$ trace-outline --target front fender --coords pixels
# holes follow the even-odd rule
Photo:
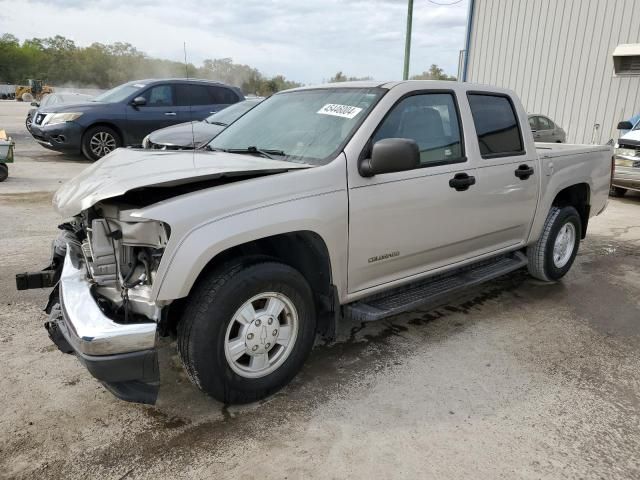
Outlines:
[[[347,242],[348,222],[346,207],[347,203],[347,194],[345,189],[326,193],[315,194],[222,217],[196,227],[181,238],[170,254],[170,258],[164,258],[158,271],[153,294],[157,301],[167,301],[187,296],[200,273],[212,259],[227,249],[256,240],[276,235],[298,231],[310,231],[319,235],[326,244],[332,267],[332,276],[339,292],[346,291]]]

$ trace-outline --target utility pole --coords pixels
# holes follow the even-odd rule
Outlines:
[[[403,80],[407,80],[409,73],[410,52],[411,44],[412,27],[413,5],[413,0],[408,0],[407,22],[406,29],[405,49],[404,60]]]

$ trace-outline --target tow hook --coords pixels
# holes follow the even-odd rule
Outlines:
[[[48,333],[49,337],[61,352],[70,354],[74,352],[74,351],[62,333],[58,325],[58,322],[62,321],[62,313],[60,304],[56,303],[51,309],[48,320],[45,322],[44,326]]]

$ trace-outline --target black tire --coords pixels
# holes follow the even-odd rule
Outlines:
[[[178,351],[186,371],[193,383],[206,393],[226,404],[236,404],[252,402],[268,396],[288,384],[301,368],[312,348],[315,339],[316,317],[312,291],[305,279],[298,271],[286,265],[262,258],[228,264],[211,273],[197,285],[190,297],[178,327]],[[247,378],[236,373],[229,364],[225,355],[226,333],[234,315],[245,302],[263,292],[276,292],[285,295],[294,305],[298,315],[298,331],[289,354],[279,367],[267,375],[257,378]]]
[[[0,182],[1,182],[5,181],[8,177],[8,165],[4,163],[0,163]]]
[[[122,146],[122,140],[117,132],[113,129],[107,126],[101,125],[89,128],[84,134],[82,140],[82,153],[88,160],[93,161],[98,160],[108,153]],[[96,152],[96,146],[91,144],[95,136],[96,139],[103,138],[108,142],[109,147],[109,151],[97,149]]]
[[[528,264],[528,270],[531,275],[539,280],[548,281],[556,281],[563,277],[570,269],[574,261],[577,254],[582,233],[582,226],[580,217],[576,209],[572,206],[558,207],[553,206],[547,217],[541,236],[535,244],[527,248]],[[554,260],[554,246],[560,230],[568,223],[572,224],[574,229],[574,238],[571,253],[571,255],[563,266],[557,266]]]
[[[622,197],[626,194],[627,190],[627,189],[621,187],[613,186],[612,186],[610,190],[610,196],[615,197]]]
[[[29,114],[26,118],[25,122],[25,126],[28,132],[31,133],[32,133],[32,127],[31,129],[32,120],[32,116],[30,115]]]

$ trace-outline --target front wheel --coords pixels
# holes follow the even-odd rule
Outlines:
[[[535,278],[545,281],[556,281],[563,277],[570,269],[577,253],[582,232],[581,219],[576,209],[571,206],[559,207],[553,206],[548,215],[541,236],[535,244],[527,248],[528,266],[529,273]]]
[[[88,160],[95,161],[101,158],[116,149],[122,146],[122,142],[117,132],[109,127],[101,125],[88,129],[83,136],[82,143],[82,153]]]
[[[238,262],[227,266],[209,275],[195,290],[188,303],[178,329],[178,351],[190,379],[204,392],[227,404],[252,402],[272,394],[288,383],[299,371],[312,348],[315,337],[316,318],[312,292],[304,277],[295,269],[274,261],[258,260],[257,263]]]

